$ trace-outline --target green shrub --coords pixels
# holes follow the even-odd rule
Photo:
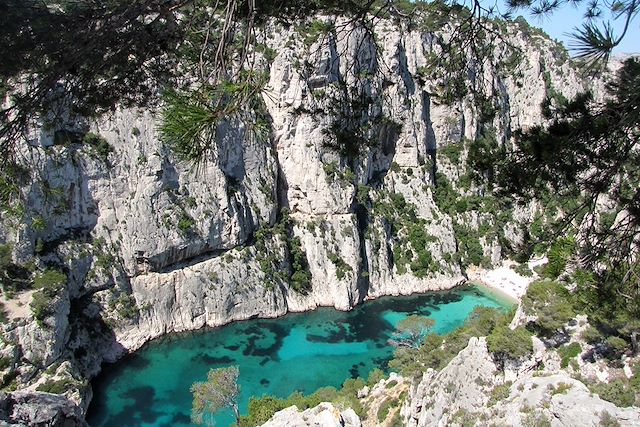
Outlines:
[[[606,410],[603,410],[600,414],[599,423],[597,424],[601,427],[621,427],[621,425],[614,416],[610,415]]]
[[[490,335],[495,328],[508,325],[515,314],[515,309],[505,312],[496,308],[479,306],[470,313],[462,328],[471,336],[476,336],[478,337]]]
[[[553,387],[553,389],[551,393],[551,395],[562,394],[566,394],[572,387],[572,385],[563,382],[559,382],[561,383],[558,383],[557,387]]]
[[[273,62],[277,55],[277,51],[274,49],[269,47],[265,44],[256,44],[254,49],[258,52],[262,53],[264,57],[267,62],[271,63]]]
[[[577,247],[575,239],[571,237],[557,239],[552,245],[548,253],[548,263],[543,268],[542,275],[547,278],[556,279],[564,270],[568,260],[573,254]]]
[[[454,211],[461,214],[467,212],[469,209],[470,211],[468,202],[466,198],[462,198],[457,200],[454,204]]]
[[[590,325],[582,332],[581,337],[584,341],[590,344],[594,344],[599,342],[603,340],[603,336],[597,328],[591,325]]]
[[[437,172],[435,178],[435,187],[433,190],[433,195],[434,201],[439,210],[445,213],[451,213],[455,210],[453,208],[459,194],[457,193],[448,179],[444,174]]]
[[[493,353],[502,359],[517,359],[532,354],[533,350],[533,346],[531,338],[531,333],[521,326],[512,331],[507,325],[500,325],[492,330],[492,331],[487,337],[487,344],[489,351]]]
[[[514,271],[520,275],[525,277],[529,277],[533,276],[533,273],[526,263],[522,263],[515,266]]]
[[[73,388],[77,386],[75,382],[71,380],[67,379],[57,381],[53,380],[49,380],[44,383],[39,385],[36,390],[47,393],[56,394],[63,394],[68,391],[72,390]]]
[[[356,197],[357,202],[361,204],[366,204],[369,200],[369,195],[370,189],[371,188],[366,185],[362,184],[358,184],[357,190]]]
[[[57,270],[48,269],[43,272],[36,275],[34,279],[34,286],[39,290],[32,295],[31,308],[37,321],[42,325],[43,320],[54,313],[54,309],[53,304],[56,298],[66,283],[67,279],[65,274]]]
[[[84,135],[83,140],[84,144],[97,145],[100,141],[101,139],[105,139],[103,137],[97,134],[92,132],[89,132]]]
[[[352,267],[344,261],[344,260],[338,253],[329,252],[327,255],[328,259],[333,263],[336,269],[336,277],[340,280],[344,278],[348,273],[353,271]]]
[[[316,19],[315,19],[307,25],[302,25],[297,28],[303,39],[303,43],[304,43],[306,47],[309,47],[318,40],[320,36],[328,33],[333,30],[334,26],[331,22],[326,22]]]
[[[629,385],[634,392],[636,393],[640,393],[640,362],[636,362],[636,364],[632,366],[632,369],[633,375],[629,380]]]
[[[94,264],[96,267],[105,270],[110,270],[114,265],[116,261],[115,257],[112,253],[108,251],[108,248],[98,245],[94,245],[95,248],[103,251],[95,255]]]
[[[328,181],[331,182],[338,176],[339,170],[337,162],[333,161],[330,162],[323,165],[323,169],[327,178]]]
[[[339,391],[343,394],[350,396],[356,396],[358,391],[366,385],[363,379],[359,378],[348,378],[343,382],[342,389]]]
[[[23,202],[24,198],[22,193],[21,186],[27,185],[30,181],[30,170],[14,162],[15,161],[5,160],[0,168],[0,209],[6,217],[6,219],[11,218],[21,220],[24,214],[24,206]]]
[[[193,209],[194,208],[197,206],[197,202],[195,198],[190,196],[184,199],[184,201],[187,206],[188,207]]]
[[[240,427],[251,427],[264,424],[277,412],[287,407],[285,400],[272,396],[264,396],[259,398],[252,396],[249,401],[246,415],[241,416],[240,421]]]
[[[95,149],[97,153],[101,159],[106,162],[108,159],[109,154],[114,151],[113,147],[105,140],[107,139],[102,138],[99,143],[95,148]]]
[[[46,221],[43,217],[38,215],[32,218],[31,228],[35,231],[42,231],[46,229],[47,225]]]
[[[377,418],[380,423],[381,423],[386,419],[388,415],[390,410],[398,405],[398,403],[399,403],[397,399],[385,399],[381,405],[379,407],[377,413]]]
[[[136,301],[133,295],[122,292],[119,296],[115,301],[113,305],[116,307],[117,312],[120,317],[128,319],[133,319],[137,317],[139,312]]]
[[[454,229],[455,235],[458,245],[458,251],[461,257],[460,262],[461,266],[466,267],[470,265],[483,266],[487,266],[487,261],[484,256],[484,250],[480,242],[478,232],[466,226],[454,223]]]
[[[195,224],[195,223],[194,219],[187,214],[183,213],[178,222],[178,229],[183,233],[184,233],[190,230]]]
[[[366,385],[363,380],[359,378],[357,379],[347,379],[340,390],[337,390],[333,387],[324,387],[307,396],[298,391],[294,392],[287,398],[279,398],[272,396],[264,396],[259,398],[251,397],[248,406],[247,414],[240,417],[240,427],[251,427],[264,424],[278,411],[294,405],[300,410],[303,410],[317,406],[320,402],[330,402],[339,403],[352,408],[360,417],[364,417],[364,409],[357,397],[357,391]]]
[[[462,141],[457,143],[452,143],[445,146],[440,149],[440,153],[446,157],[453,165],[457,165],[460,161],[460,156],[464,148]]]
[[[462,426],[472,426],[476,425],[477,419],[477,415],[466,410],[461,408],[452,415],[451,421]]]
[[[403,427],[402,419],[399,411],[397,411],[392,418],[388,424],[389,427]]]
[[[488,402],[488,407],[493,406],[497,403],[509,397],[510,393],[510,388],[512,384],[511,380],[504,383],[505,384],[496,385],[491,392],[490,398]]]
[[[42,321],[51,314],[53,314],[53,310],[50,299],[45,296],[40,292],[35,292],[32,296],[32,300],[30,304],[31,309],[37,321],[39,321],[42,326]]]
[[[290,278],[291,287],[297,292],[304,292],[310,289],[312,277],[309,267],[306,253],[302,248],[299,237],[287,239],[292,271]]]
[[[526,415],[522,420],[522,425],[525,427],[551,427],[551,423],[547,417],[543,412],[537,411]]]
[[[8,244],[0,244],[0,285],[2,286],[2,290],[8,298],[12,297],[14,293],[31,288],[32,284],[31,273],[25,266],[14,263],[12,257],[12,247]]]
[[[500,158],[499,154],[502,149],[499,147],[494,130],[485,130],[478,138],[469,143],[467,162],[468,167],[472,170],[473,176],[477,181],[482,182],[480,178],[484,175],[488,177],[489,183],[492,183],[496,161],[495,159]]]
[[[294,291],[303,293],[310,289],[312,277],[305,252],[298,237],[293,237],[290,228],[292,223],[287,209],[281,209],[279,221],[271,227],[262,227],[255,232],[255,239],[256,259],[259,263],[265,279],[265,287],[272,290],[278,282],[287,282]],[[316,223],[307,223],[308,229],[311,225],[314,233],[316,228]],[[322,222],[318,227],[324,236],[324,225]],[[286,261],[291,268],[283,268]]]
[[[558,353],[561,358],[561,367],[564,368],[568,367],[570,360],[577,356],[581,353],[582,349],[579,343],[575,342],[573,343],[564,345],[557,349]]]
[[[614,403],[616,406],[623,407],[633,406],[635,401],[635,395],[632,389],[626,386],[622,380],[616,380],[609,383],[597,383],[589,385],[589,389],[594,393],[599,395],[604,400]]]
[[[11,366],[13,359],[12,357],[0,357],[0,371],[4,371],[6,369]]]
[[[624,352],[628,349],[629,343],[623,339],[619,337],[615,336],[609,336],[605,341],[610,350],[614,353],[613,357],[617,358]]]
[[[63,273],[58,270],[52,269],[46,269],[45,271],[36,275],[33,282],[36,289],[41,289],[43,293],[47,296],[52,298],[56,296],[58,292],[67,281],[67,276]]]
[[[349,167],[341,169],[336,161],[332,161],[323,165],[323,169],[325,173],[325,177],[328,183],[338,182],[341,187],[345,188],[356,183],[356,175]],[[359,183],[358,192],[356,197],[365,198],[368,196],[368,186]]]
[[[537,320],[533,322],[535,327],[542,336],[550,336],[558,330],[563,327],[565,323],[574,317],[575,313],[572,303],[569,291],[561,284],[555,281],[543,280],[533,282],[529,287],[522,301],[522,306],[525,313],[537,316]]]
[[[113,147],[111,146],[105,138],[100,135],[90,132],[89,132],[83,137],[83,142],[88,145],[91,145],[99,158],[106,162],[110,153],[114,151]]]
[[[354,184],[356,179],[356,175],[355,174],[351,168],[346,168],[342,175],[343,186]]]
[[[422,249],[417,252],[417,256],[410,262],[410,266],[411,270],[415,276],[419,278],[423,278],[427,276],[430,272],[435,272],[438,268],[430,253],[421,248]]]
[[[386,377],[383,371],[378,368],[374,368],[369,374],[367,380],[367,386],[372,387],[378,383],[378,382]]]
[[[493,308],[477,307],[462,326],[450,333],[443,336],[433,333],[426,336],[419,349],[399,348],[395,350],[393,359],[389,363],[389,368],[407,377],[414,377],[421,376],[423,371],[428,368],[439,370],[445,366],[463,349],[467,346],[470,338],[476,336],[488,336],[495,327],[506,326],[513,316],[513,312],[505,313]]]

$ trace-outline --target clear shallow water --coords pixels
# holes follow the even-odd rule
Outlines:
[[[113,365],[104,367],[103,372],[94,382],[94,395],[88,416],[89,424],[96,427],[157,426],[190,426],[191,395],[189,389],[193,382],[205,380],[209,368],[239,365],[241,393],[240,410],[244,413],[250,396],[269,394],[285,397],[297,390],[310,393],[324,386],[340,386],[348,377],[365,377],[376,367],[384,369],[393,352],[387,342],[397,323],[409,315],[416,314],[427,316],[435,320],[435,331],[442,334],[459,327],[475,306],[507,307],[509,303],[478,287],[466,287],[453,290],[406,297],[387,297],[367,302],[346,313],[324,307],[308,313],[290,314],[278,319],[237,322],[223,327],[190,333],[173,335],[153,341],[134,354]],[[225,411],[216,417],[217,426],[227,426],[233,422],[231,411]]]

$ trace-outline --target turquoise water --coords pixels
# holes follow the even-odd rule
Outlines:
[[[94,396],[87,419],[93,427],[158,426],[190,426],[191,395],[189,389],[192,382],[205,380],[209,368],[236,365],[240,367],[240,410],[244,412],[250,396],[269,394],[285,397],[297,390],[310,393],[323,386],[339,386],[348,378],[367,375],[375,367],[385,368],[394,350],[387,342],[397,323],[408,315],[417,314],[435,319],[435,332],[446,333],[461,325],[475,306],[506,307],[508,303],[478,287],[466,287],[453,290],[406,297],[389,297],[367,302],[347,313],[325,308],[306,313],[290,314],[278,319],[245,321],[218,328],[190,333],[172,335],[152,342],[114,365],[105,366],[101,375],[94,382]],[[226,426],[234,422],[230,412],[222,412],[216,418],[217,426]]]

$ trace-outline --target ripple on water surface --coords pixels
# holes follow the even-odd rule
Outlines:
[[[239,365],[241,390],[240,409],[244,413],[250,396],[269,394],[285,397],[297,390],[310,393],[323,386],[340,386],[345,379],[358,376],[366,377],[374,367],[385,368],[394,350],[386,343],[397,323],[411,314],[425,315],[435,320],[435,331],[442,334],[459,327],[476,306],[505,307],[509,304],[478,287],[466,287],[449,291],[404,297],[387,297],[365,303],[346,313],[324,307],[308,313],[290,314],[278,319],[242,321],[218,328],[168,336],[152,342],[114,365],[106,366],[101,375],[94,383],[94,396],[87,421],[94,427],[159,426],[190,426],[191,397],[189,389],[192,382],[205,380],[209,368]],[[226,426],[234,422],[230,410],[216,416],[217,426]]]

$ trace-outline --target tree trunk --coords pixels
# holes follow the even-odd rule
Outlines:
[[[233,404],[232,407],[236,420],[236,425],[239,427],[240,427],[240,416],[238,406],[237,404]]]

